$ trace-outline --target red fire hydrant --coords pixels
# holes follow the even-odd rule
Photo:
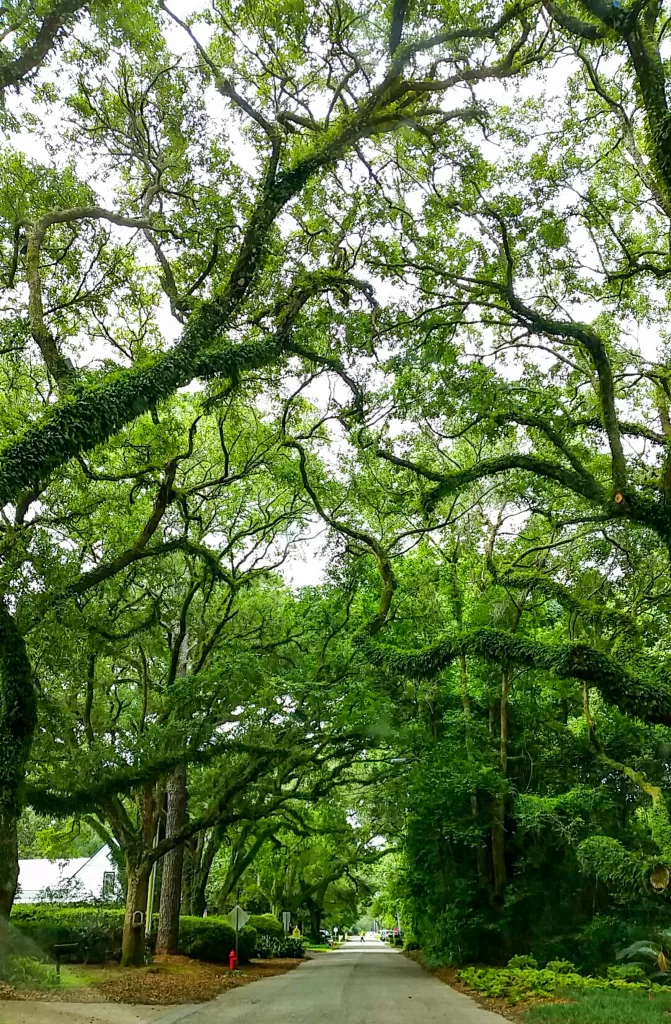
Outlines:
[[[229,956],[229,969],[232,971],[236,969],[237,963],[237,956],[235,950],[231,950]]]

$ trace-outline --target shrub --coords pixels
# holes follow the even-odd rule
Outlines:
[[[551,960],[546,965],[546,969],[553,971],[556,973],[561,974],[577,973],[576,966],[571,962],[567,960]]]
[[[32,956],[10,956],[0,959],[0,981],[17,988],[30,989],[48,989],[59,986],[59,980],[55,968],[46,964],[36,957]]]
[[[247,923],[248,925],[256,930],[259,936],[271,936],[277,938],[281,938],[285,935],[282,923],[273,914],[267,913],[268,914],[251,915]]]
[[[12,912],[9,939],[9,952],[27,952],[25,940],[31,940],[30,952],[40,951],[43,956],[53,956],[53,945],[77,943],[79,948],[73,959],[86,963],[101,963],[111,959],[120,960],[124,915],[124,910],[106,910],[95,908],[68,909],[42,905],[19,905]],[[212,917],[205,918],[182,916],[180,920],[179,952],[184,955],[217,963],[227,963],[231,949],[235,949],[235,931],[224,918]],[[245,964],[253,954],[257,943],[256,931],[248,925],[239,932],[239,961]],[[148,939],[150,950],[155,942],[156,933],[154,929]]]
[[[180,917],[179,953],[196,959],[200,959],[215,963],[227,963],[231,950],[235,949],[235,931],[225,918],[212,916],[205,918],[189,916]],[[247,925],[238,933],[238,954],[240,963],[247,963],[254,953],[257,942],[257,934],[255,929]]]
[[[257,940],[255,956],[264,959],[268,959],[284,957],[289,958],[302,958],[304,955],[304,948],[302,940],[292,938],[291,936],[282,936],[281,938],[265,935],[260,935]]]
[[[533,955],[522,955],[518,954],[509,959],[506,967],[513,969],[538,969],[538,963]]]
[[[302,940],[293,938],[291,936],[287,936],[281,940],[278,940],[274,948],[275,950],[273,955],[277,957],[300,958],[304,957],[304,946]]]
[[[620,970],[627,973],[621,976],[629,977],[631,971],[637,969],[651,980],[669,983],[669,969],[668,956],[671,934],[668,930],[660,933],[655,937],[655,941],[638,941],[617,953],[616,958],[621,964]],[[609,968],[609,974],[613,968]]]
[[[643,980],[626,980],[618,976],[605,978],[585,977],[576,973],[559,973],[550,969],[516,968],[467,968],[458,972],[457,978],[471,989],[488,997],[504,999],[512,1005],[529,998],[550,998],[562,990],[591,988],[596,989],[609,989],[663,991],[663,987]]]
[[[645,981],[647,976],[643,967],[637,964],[624,964],[626,965],[609,966],[607,969],[607,979],[612,980],[637,981]]]
[[[12,912],[10,923],[19,935],[31,941],[44,956],[52,956],[54,944],[78,944],[76,960],[87,963],[100,963],[110,959],[120,959],[124,914],[124,910],[107,910],[95,908],[68,909],[42,905],[18,905]]]

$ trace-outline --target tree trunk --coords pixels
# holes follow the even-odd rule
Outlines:
[[[156,953],[173,955],[177,953],[184,853],[184,845],[182,844],[166,854],[163,860],[163,869],[160,898],[159,920],[156,947]],[[187,787],[186,764],[180,764],[175,769],[168,785],[167,804],[166,838],[170,838],[179,833],[186,821]]]
[[[142,860],[138,863],[127,861],[127,894],[122,943],[122,952],[121,965],[125,967],[134,966],[142,966],[145,961],[145,916],[147,905],[149,879],[151,871],[151,866],[146,860]],[[142,912],[142,925],[133,925],[133,917],[136,912]]]
[[[193,854],[189,849],[185,849],[185,857],[183,862],[182,879],[181,910],[181,915],[191,915],[192,911],[191,908],[192,900],[191,902],[192,883],[194,870],[193,867]]]
[[[321,907],[312,900],[309,903],[310,923],[311,941],[315,944],[321,944],[322,939],[320,934],[322,911]]]
[[[468,684],[468,669],[466,655],[462,653],[459,659],[459,674],[464,722],[466,757],[470,766],[474,764],[473,741],[473,717]],[[452,557],[451,581],[454,612],[459,629],[463,631],[463,596],[459,578],[458,567],[459,550],[456,548]],[[481,889],[491,889],[487,850],[482,836],[476,849],[476,861],[478,884]],[[479,809],[477,792],[473,791],[470,796],[471,814],[474,823],[478,821]],[[494,541],[495,534],[490,541],[492,546]],[[488,549],[488,558],[492,551]]]
[[[468,686],[468,678],[466,657],[462,654],[459,659],[460,673],[460,686],[464,719],[466,755],[469,765],[473,765],[472,711]],[[481,889],[490,889],[490,880],[487,868],[487,850],[482,837],[476,850],[476,860],[478,883]],[[472,820],[477,823],[479,813],[478,798],[476,792],[472,792],[470,798]],[[460,629],[463,624],[459,618]]]
[[[192,880],[191,891],[191,914],[195,916],[202,917],[206,908],[206,893],[207,875],[202,872],[197,872]]]
[[[492,803],[492,829],[491,833],[492,843],[492,858],[494,881],[494,894],[497,900],[501,900],[504,894],[507,882],[505,851],[505,800],[498,796]]]
[[[13,807],[0,806],[0,920],[9,918],[16,892],[18,875],[18,843],[17,828],[18,818]]]
[[[20,796],[25,778],[25,768],[36,724],[37,708],[34,676],[22,636],[2,600],[0,600],[0,917],[9,917],[15,896],[18,876],[18,848],[17,825],[21,810]]]
[[[500,901],[503,897],[507,882],[505,851],[505,817],[506,807],[505,794],[502,789],[501,794],[493,801],[492,810],[493,814],[492,835],[492,854],[495,897]],[[504,787],[507,776],[508,760],[508,706],[510,687],[510,673],[507,668],[502,675],[500,714],[500,767]]]

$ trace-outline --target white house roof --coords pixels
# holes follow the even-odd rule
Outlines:
[[[17,903],[37,902],[42,890],[58,888],[70,879],[81,882],[80,892],[70,898],[75,900],[101,896],[103,888],[103,877],[105,873],[115,871],[109,848],[103,845],[92,857],[73,858],[62,860],[36,859],[19,859],[19,892],[16,898]]]

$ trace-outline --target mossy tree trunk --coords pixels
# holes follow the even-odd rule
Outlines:
[[[173,955],[177,953],[179,934],[179,923],[184,855],[184,845],[180,844],[164,856],[160,899],[159,920],[156,947],[156,954]],[[186,822],[187,806],[187,778],[186,765],[181,764],[174,771],[167,790],[167,810],[166,837],[170,838],[178,834]]]
[[[34,677],[23,639],[13,618],[0,600],[0,917],[9,917],[16,892],[18,875],[18,847],[17,826],[21,808],[25,769],[36,724],[36,698]]]
[[[503,791],[494,800],[492,806],[492,856],[494,883],[494,894],[497,901],[502,901],[507,883],[505,818],[506,814],[506,803],[505,792]],[[502,674],[500,713],[500,767],[503,786],[506,784],[508,764],[508,707],[510,687],[510,671],[506,668]]]
[[[148,860],[141,856],[136,858],[131,856],[126,858],[127,888],[126,907],[123,932],[121,966],[132,967],[142,966],[145,961],[145,929],[144,916],[146,912],[149,882],[152,866]],[[142,914],[142,923],[134,923],[135,914]]]
[[[18,873],[18,849],[17,826],[18,818],[11,804],[7,805],[0,805],[0,919],[9,917],[12,907],[17,887]]]

